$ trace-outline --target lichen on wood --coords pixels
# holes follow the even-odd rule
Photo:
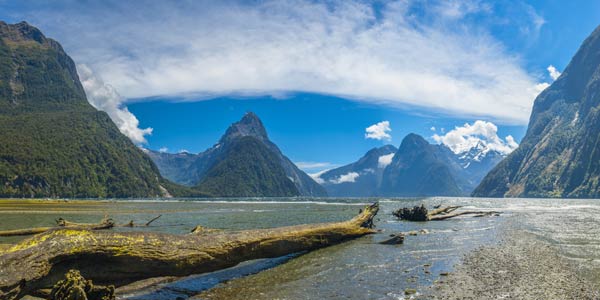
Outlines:
[[[310,251],[373,233],[373,219],[379,208],[377,203],[365,208],[358,216],[343,222],[312,224],[233,232],[218,232],[210,234],[185,234],[181,235],[150,232],[129,232],[97,231],[73,228],[54,229],[27,239],[0,254],[0,299],[5,300],[19,299],[38,290],[50,287],[63,278],[64,274],[73,269],[79,270],[82,276],[98,284],[120,286],[144,279],[165,276],[184,276],[214,271],[234,266],[243,261],[261,258],[271,258],[304,251]]]

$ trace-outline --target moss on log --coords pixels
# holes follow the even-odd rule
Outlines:
[[[84,277],[102,285],[122,286],[138,280],[164,276],[184,276],[213,271],[234,266],[241,262],[252,259],[278,257],[292,253],[317,249],[369,234],[373,233],[373,219],[378,211],[378,204],[366,207],[356,218],[343,222],[303,225],[266,229],[242,231],[231,233],[222,232],[211,234],[191,234],[179,235],[149,232],[120,232],[84,230],[77,228],[54,229],[27,239],[0,254],[0,299],[19,299],[40,289],[51,287],[62,278],[71,269],[79,270]]]

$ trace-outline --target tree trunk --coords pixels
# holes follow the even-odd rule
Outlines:
[[[53,230],[37,235],[14,246],[4,252],[0,252],[0,299],[18,299],[37,290],[51,287],[63,277],[71,269],[79,270],[86,279],[91,279],[96,284],[121,286],[138,280],[163,276],[184,276],[213,271],[230,267],[244,261],[253,259],[277,257],[292,253],[311,250],[339,243],[354,238],[373,233],[373,219],[378,211],[378,203],[367,207],[356,217],[348,221],[342,222],[292,226],[270,229],[249,230],[230,233],[223,232],[202,235],[194,234],[180,235],[146,232],[121,232],[84,230],[77,228],[68,228]]]
[[[491,216],[500,214],[500,212],[490,211],[471,211],[453,212],[462,207],[460,206],[438,207],[433,210],[429,211],[427,209],[424,205],[416,206],[412,208],[402,208],[395,211],[392,214],[398,218],[403,220],[412,221],[439,221],[465,215],[474,215],[474,217]]]

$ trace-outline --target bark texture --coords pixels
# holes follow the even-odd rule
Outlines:
[[[373,219],[378,211],[378,203],[367,207],[356,217],[344,222],[326,223],[234,232],[222,232],[201,235],[195,234],[178,235],[149,232],[126,232],[96,231],[77,228],[54,229],[35,236],[20,243],[0,254],[0,299],[19,299],[38,290],[51,287],[72,269],[78,270],[82,276],[100,285],[113,285],[117,287],[139,280],[155,277],[168,276],[184,276],[213,271],[233,266],[241,262],[252,259],[277,257],[292,253],[311,250],[339,243],[354,238],[373,233]]]

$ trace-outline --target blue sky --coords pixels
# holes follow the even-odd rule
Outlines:
[[[482,119],[488,125],[457,130],[465,138],[495,139],[495,143],[507,144],[506,136],[510,135],[518,142],[523,137],[535,95],[563,70],[583,40],[600,22],[600,1],[486,1],[482,0],[442,1],[411,0],[395,1],[209,1],[6,1],[0,0],[0,19],[10,23],[26,20],[60,42],[75,61],[90,102],[99,109],[107,111],[123,133],[142,146],[153,149],[167,148],[172,153],[183,149],[198,153],[214,144],[227,127],[248,111],[255,111],[264,122],[271,137],[293,161],[319,163],[309,172],[354,161],[370,148],[388,143],[398,145],[407,133],[416,132],[435,142],[434,134],[441,136],[456,127]],[[366,139],[365,128],[388,120],[390,139]],[[482,135],[476,128],[493,128],[493,135]],[[549,65],[557,69],[551,76]],[[436,141],[452,141],[450,137]]]

